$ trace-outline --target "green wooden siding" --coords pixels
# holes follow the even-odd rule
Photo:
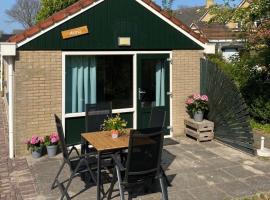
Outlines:
[[[78,117],[76,118],[67,118],[65,121],[65,130],[66,140],[67,144],[70,144],[78,142],[81,140],[81,136],[80,135],[85,132],[85,117]],[[124,113],[120,114],[121,118],[125,119],[128,123],[128,128],[133,128],[133,113]]]
[[[19,48],[19,50],[91,50],[171,50],[173,49],[178,50],[197,50],[203,48],[181,33],[141,5],[134,0],[105,0],[105,1],[81,14],[60,25],[44,34],[31,41]],[[62,39],[61,35],[61,31],[78,27],[87,25],[89,30],[89,34],[65,40]],[[131,47],[118,47],[118,37],[131,37]]]

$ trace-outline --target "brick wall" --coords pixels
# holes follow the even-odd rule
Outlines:
[[[15,156],[26,155],[26,145],[24,144],[25,140],[33,135],[47,135],[54,131],[55,133],[55,127],[53,115],[55,113],[61,116],[62,106],[62,68],[61,51],[18,51],[15,63],[14,86],[15,93],[14,106],[14,134]]]
[[[185,105],[185,101],[188,96],[193,93],[198,93],[200,90],[200,59],[203,55],[202,51],[187,50],[183,51],[177,51],[173,51],[172,82],[172,88],[173,96],[172,105],[172,109],[173,121],[172,119],[173,127],[173,135],[175,136],[184,135],[184,119],[187,115]]]

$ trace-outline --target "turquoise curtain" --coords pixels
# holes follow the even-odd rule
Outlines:
[[[66,110],[70,113],[84,112],[86,103],[96,103],[96,61],[95,57],[91,56],[71,56],[67,58],[66,81],[72,81],[67,84],[66,93],[67,93],[66,98],[71,98],[66,100],[67,104]]]
[[[165,67],[164,62],[160,61],[156,64],[156,106],[165,106]]]

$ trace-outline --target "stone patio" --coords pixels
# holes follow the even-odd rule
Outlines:
[[[270,160],[251,156],[226,146],[215,141],[210,142],[198,143],[195,140],[185,137],[173,139],[165,139],[162,164],[172,185],[168,190],[170,200],[216,200],[240,198],[248,196],[257,193],[270,192]],[[8,159],[7,121],[2,100],[0,103],[0,185],[0,200],[54,200],[59,199],[60,195],[58,189],[51,191],[50,186],[61,163],[62,159],[61,154],[54,158],[48,158],[46,155],[39,159],[35,160],[29,156],[25,158]],[[87,199],[92,200],[96,199],[96,187],[94,186],[73,198],[81,200]],[[76,195],[85,186],[79,177],[73,180],[70,190],[70,195]],[[158,188],[154,193],[137,197],[136,200],[157,200],[162,198]],[[63,179],[70,175],[69,171],[66,167],[62,174]],[[119,199],[116,191],[114,199]],[[258,141],[259,137],[256,134],[254,139]],[[265,144],[269,148],[269,143]],[[269,136],[266,141],[270,140]]]
[[[183,137],[174,140],[166,139],[163,154],[162,164],[166,170],[167,175],[172,184],[168,189],[169,199],[174,200],[215,200],[230,199],[249,196],[256,193],[270,191],[270,160],[253,157],[223,145],[215,141],[202,143],[198,143],[192,139]],[[58,189],[51,191],[50,186],[61,162],[61,154],[54,158],[49,158],[45,156],[38,160],[34,160],[28,156],[28,162],[33,171],[34,175],[40,195],[39,199],[49,199],[54,200],[59,198],[59,193]],[[87,199],[95,199],[96,195],[94,186],[74,198],[82,200]],[[75,195],[84,187],[84,183],[77,177],[73,183],[70,190],[70,195]],[[158,189],[157,192],[137,197],[136,199],[151,200],[159,199],[162,197]],[[65,169],[62,178],[69,176],[69,170]],[[120,199],[118,197],[113,199]]]

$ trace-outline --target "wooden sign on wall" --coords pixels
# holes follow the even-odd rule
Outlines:
[[[73,28],[75,29],[66,30],[61,32],[62,36],[63,39],[67,39],[70,38],[75,37],[89,33],[88,28],[87,26],[81,26],[83,27]]]

